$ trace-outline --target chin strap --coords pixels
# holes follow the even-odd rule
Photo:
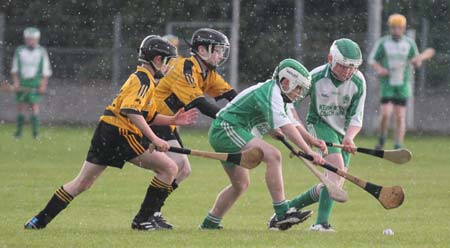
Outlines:
[[[163,73],[158,69],[156,67],[153,62],[152,60],[150,63],[149,63],[152,68],[154,71],[155,72],[153,76],[156,79],[160,79],[164,77],[165,76],[164,73]]]

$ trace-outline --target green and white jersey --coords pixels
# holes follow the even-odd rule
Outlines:
[[[36,83],[39,84],[39,80],[44,76],[50,77],[52,73],[48,55],[46,49],[40,46],[33,49],[31,49],[23,45],[18,47],[15,52],[12,63],[11,73],[18,73],[21,83],[28,82],[28,84],[34,84],[32,85],[26,85],[29,86],[37,86]]]
[[[265,82],[249,87],[240,93],[222,109],[217,114],[217,119],[221,119],[224,120],[236,128],[241,128],[251,132],[253,128],[257,128],[262,135],[269,130],[281,127],[287,124],[291,124],[291,121],[288,117],[286,110],[286,105],[283,100],[279,86],[274,80],[270,79]]]
[[[312,79],[312,84],[309,92],[310,100],[309,110],[307,116],[307,124],[315,124],[319,122],[324,122],[340,134],[344,135],[349,125],[362,127],[364,111],[364,105],[366,94],[366,82],[362,73],[358,69],[349,80],[342,82],[335,79],[331,74],[331,70],[329,64],[325,64],[311,71]]]
[[[379,77],[381,83],[393,86],[402,86],[409,83],[412,68],[409,62],[413,57],[419,54],[417,46],[414,40],[404,35],[398,40],[394,40],[390,34],[381,38],[377,41],[369,57],[369,64],[373,64],[376,62],[389,71],[389,75],[384,77]]]

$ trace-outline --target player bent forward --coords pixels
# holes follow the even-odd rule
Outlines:
[[[93,136],[87,158],[78,176],[58,189],[54,194],[43,210],[25,224],[25,229],[42,229],[77,196],[88,189],[108,166],[122,168],[126,160],[142,168],[153,170],[156,174],[149,185],[140,209],[138,213],[133,220],[131,227],[138,230],[171,229],[171,225],[165,221],[158,211],[172,190],[171,184],[177,173],[177,166],[165,153],[169,147],[168,143],[155,135],[150,128],[148,123],[163,125],[185,125],[193,123],[198,115],[194,110],[185,112],[181,110],[173,117],[157,115],[153,97],[155,85],[155,79],[161,78],[167,70],[167,63],[177,56],[176,48],[167,41],[156,35],[146,36],[142,42],[139,51],[139,61],[143,63],[125,82],[117,96],[104,112]],[[149,143],[147,137],[161,152],[150,153],[148,149]]]
[[[216,152],[237,152],[257,147],[263,150],[264,154],[263,160],[266,164],[265,180],[272,199],[276,215],[274,225],[278,226],[289,223],[291,225],[297,224],[303,221],[311,215],[311,211],[298,211],[290,208],[285,198],[281,162],[281,154],[276,148],[261,139],[254,136],[251,131],[256,126],[265,125],[267,130],[279,128],[290,140],[307,153],[314,157],[315,164],[325,162],[318,153],[313,152],[288,118],[285,107],[286,103],[294,101],[300,96],[303,88],[309,88],[311,79],[308,70],[296,60],[286,59],[281,62],[275,71],[273,78],[248,88],[239,94],[218,113],[209,130],[209,141]],[[232,183],[220,192],[212,208],[201,225],[201,229],[221,229],[220,223],[223,217],[249,185],[249,170],[229,163],[223,163],[223,167]]]
[[[350,154],[355,152],[354,139],[361,129],[362,125],[366,90],[365,79],[362,73],[357,69],[362,62],[362,55],[358,44],[346,38],[333,41],[328,58],[328,63],[316,68],[311,72],[312,76],[311,88],[308,94],[311,100],[307,117],[308,131],[320,139],[334,143],[343,143],[344,149],[329,147],[325,160],[339,169],[347,171],[350,159]],[[330,232],[334,231],[329,223],[329,219],[334,201],[329,196],[327,189],[321,184],[317,184],[290,201],[290,206],[299,209],[319,201],[318,216],[315,224],[309,230]],[[344,179],[334,173],[326,171],[326,176],[340,187],[344,185]]]

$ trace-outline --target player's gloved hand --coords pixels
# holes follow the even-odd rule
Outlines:
[[[196,109],[194,108],[191,109],[187,111],[184,110],[184,108],[180,108],[176,114],[174,116],[174,124],[177,125],[189,125],[195,123],[196,120],[198,116],[198,113]]]
[[[344,145],[344,147],[342,149],[346,152],[354,154],[356,153],[356,147],[352,139],[348,138],[349,137],[344,137],[343,142],[342,140],[342,145]]]
[[[167,152],[169,150],[170,146],[166,141],[157,137],[151,141],[155,147],[157,151],[163,152]]]
[[[325,141],[319,139],[315,139],[312,141],[312,145],[315,147],[319,148],[322,152],[325,155],[329,154],[328,153],[327,145],[326,145]]]
[[[307,153],[309,155],[313,157],[313,161],[311,161],[315,164],[325,164],[326,161],[324,159],[321,155],[313,151],[311,151]]]

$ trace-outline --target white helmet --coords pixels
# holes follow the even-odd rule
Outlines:
[[[298,86],[304,89],[309,89],[311,85],[311,76],[308,70],[299,62],[293,59],[286,59],[281,61],[275,70],[273,75],[273,79],[280,83],[283,78],[289,79],[289,86],[287,90],[283,89],[283,87],[280,87],[281,91],[286,94],[291,92],[293,90]]]
[[[362,54],[359,45],[355,42],[351,40],[346,38],[335,40],[330,48],[330,54],[332,58],[331,61],[331,68],[334,68],[335,64],[340,64],[345,66],[350,67],[358,68],[362,63]]]
[[[40,39],[40,32],[37,28],[31,27],[29,27],[25,29],[23,33],[24,38],[29,38]]]

